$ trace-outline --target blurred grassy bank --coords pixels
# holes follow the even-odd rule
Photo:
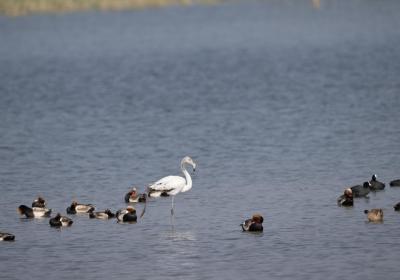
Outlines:
[[[66,12],[84,10],[115,10],[134,9],[150,7],[157,7],[169,5],[187,5],[195,3],[214,3],[219,1],[217,0],[0,0],[0,14],[12,16],[24,15],[34,13]]]

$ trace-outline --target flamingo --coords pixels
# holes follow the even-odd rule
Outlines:
[[[163,178],[148,186],[148,197],[170,196],[172,197],[171,202],[171,215],[174,216],[174,198],[178,193],[185,192],[189,191],[192,187],[192,180],[190,175],[186,169],[185,165],[187,164],[192,166],[194,172],[197,164],[188,156],[185,156],[181,161],[181,169],[185,177],[177,176],[168,176]],[[144,215],[145,209],[144,209],[141,215],[142,216]]]

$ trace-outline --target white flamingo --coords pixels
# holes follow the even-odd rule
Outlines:
[[[185,156],[181,161],[181,169],[185,177],[177,176],[167,176],[148,186],[148,197],[170,196],[172,197],[171,211],[171,215],[174,216],[174,198],[178,193],[185,192],[189,191],[192,187],[192,180],[190,175],[184,166],[187,164],[191,165],[195,172],[196,164],[189,156]],[[142,217],[145,210],[143,210]]]

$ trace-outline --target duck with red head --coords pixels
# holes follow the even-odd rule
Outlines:
[[[134,207],[130,206],[129,205],[126,209],[122,209],[117,211],[116,215],[118,222],[127,223],[133,223],[137,222],[137,219],[136,210]]]
[[[263,220],[264,220],[262,215],[258,214],[254,214],[251,219],[248,219],[243,223],[241,225],[243,231],[256,232],[262,232],[263,230],[263,225],[262,227]]]
[[[125,196],[125,202],[128,203],[145,202],[146,202],[147,196],[147,194],[145,193],[138,193],[138,192],[136,188],[137,187],[133,187]]]
[[[340,196],[337,200],[337,204],[340,206],[350,207],[353,206],[353,194],[351,188],[348,188],[344,190],[344,194]]]

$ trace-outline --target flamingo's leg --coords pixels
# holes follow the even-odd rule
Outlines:
[[[175,215],[174,214],[174,196],[172,196],[171,211],[171,216]]]

